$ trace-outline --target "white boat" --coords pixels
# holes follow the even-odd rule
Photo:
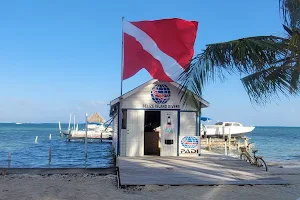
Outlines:
[[[201,135],[203,135],[206,133],[207,136],[210,137],[223,137],[224,135],[227,136],[231,135],[231,137],[234,137],[241,136],[254,130],[255,127],[251,126],[244,126],[240,123],[236,122],[219,122],[214,125],[202,125],[201,130]]]
[[[99,138],[106,139],[111,139],[113,131],[111,127],[106,127],[102,124],[88,124],[87,127],[88,127],[87,132],[87,138],[91,138],[95,139]],[[86,135],[86,131],[84,130],[71,130],[69,136],[75,138],[84,138]]]
[[[17,122],[16,125],[21,125],[23,123]]]

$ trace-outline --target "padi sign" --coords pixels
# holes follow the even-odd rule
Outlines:
[[[179,139],[180,143],[179,148],[179,152],[180,154],[195,155],[195,154],[197,155],[199,154],[200,144],[200,136],[180,136]]]

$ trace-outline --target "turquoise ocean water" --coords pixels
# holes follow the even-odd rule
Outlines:
[[[8,152],[11,152],[11,167],[21,168],[53,168],[64,167],[68,168],[79,167],[93,168],[95,167],[102,168],[111,167],[113,163],[111,143],[106,142],[102,143],[96,142],[88,143],[88,159],[85,158],[85,145],[83,141],[67,142],[65,138],[61,138],[58,129],[58,124],[15,124],[11,123],[3,124],[0,123],[0,167],[7,167],[8,163]],[[52,150],[52,160],[49,166],[48,156],[49,148],[50,146]],[[68,125],[66,124],[62,124],[62,129],[67,129]],[[38,141],[35,143],[36,136],[38,136]],[[51,140],[49,140],[49,136],[51,133]],[[79,126],[80,129],[84,128]]]
[[[113,160],[111,143],[100,143],[98,142],[88,143],[88,158],[85,160],[84,149],[85,147],[83,142],[68,142],[60,137],[57,124],[21,124],[19,125],[11,123],[12,124],[0,124],[0,167],[6,167],[8,162],[7,163],[8,152],[11,152],[11,167],[26,167],[30,168],[37,167],[49,167],[53,168],[62,167],[88,167],[86,168],[96,167],[103,168],[112,166]],[[256,127],[253,132],[247,134],[247,137],[251,138],[250,142],[254,142],[255,148],[259,150],[258,154],[263,156],[267,162],[275,162],[300,163],[300,127]],[[52,149],[52,161],[49,166],[48,157],[48,151],[50,146]],[[67,124],[62,124],[62,129],[67,129]],[[35,144],[35,137],[38,136],[38,142]],[[51,133],[52,139],[48,140]]]
[[[254,142],[254,147],[259,150],[258,154],[263,155],[266,161],[273,162],[280,162],[284,161],[290,163],[300,163],[300,127],[257,127],[250,133],[245,135],[250,138],[250,142]]]

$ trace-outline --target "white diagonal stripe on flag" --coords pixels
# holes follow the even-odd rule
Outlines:
[[[150,36],[140,29],[129,22],[125,21],[123,21],[123,31],[127,34],[133,37],[142,45],[143,49],[153,56],[154,58],[160,62],[166,74],[174,81],[176,81],[176,80],[184,70],[182,66],[174,59],[168,55],[161,51],[155,42]]]

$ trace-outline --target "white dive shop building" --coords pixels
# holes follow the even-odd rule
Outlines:
[[[117,156],[142,156],[146,155],[169,156],[194,155],[198,156],[200,152],[199,120],[198,120],[199,113],[194,103],[188,101],[184,104],[181,100],[180,85],[173,82],[160,82],[156,80],[150,80],[120,97],[113,100],[110,104],[110,116],[114,117],[113,124],[113,144],[115,152]],[[197,104],[204,108],[209,106],[209,102],[197,97]],[[122,119],[118,118],[118,111],[121,97]],[[121,131],[119,128],[121,125]]]

